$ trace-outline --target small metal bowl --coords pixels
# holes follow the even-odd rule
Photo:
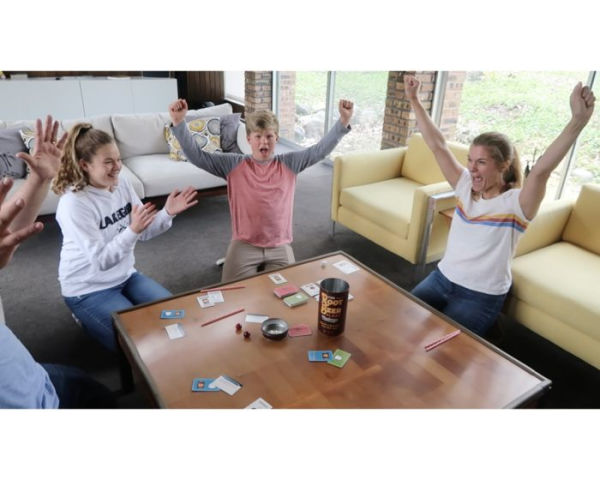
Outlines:
[[[288,325],[283,319],[277,318],[269,318],[261,323],[261,329],[264,337],[273,340],[280,340],[286,337],[288,332]]]

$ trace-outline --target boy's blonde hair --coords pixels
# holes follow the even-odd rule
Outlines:
[[[115,143],[113,137],[102,130],[94,128],[91,124],[82,122],[73,126],[69,132],[62,157],[58,173],[53,182],[52,187],[53,192],[59,195],[63,194],[68,186],[72,185],[74,191],[79,191],[89,184],[89,180],[86,172],[79,166],[79,159],[89,163],[100,147],[108,144]]]
[[[279,136],[279,121],[273,112],[266,110],[258,111],[250,113],[246,116],[246,130],[248,135],[254,132],[259,132],[271,129]]]

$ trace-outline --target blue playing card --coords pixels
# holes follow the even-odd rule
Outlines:
[[[163,319],[179,319],[183,318],[185,314],[185,310],[181,309],[179,310],[162,310],[160,318]]]
[[[192,391],[201,392],[215,392],[220,391],[218,387],[211,388],[210,385],[214,380],[213,378],[193,378]]]
[[[312,362],[327,362],[333,358],[333,352],[330,350],[308,350],[308,360]]]

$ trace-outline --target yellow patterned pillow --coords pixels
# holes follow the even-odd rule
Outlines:
[[[211,117],[193,120],[186,124],[196,142],[202,150],[208,153],[222,152],[220,144],[220,117]],[[164,130],[164,136],[169,146],[170,151],[169,156],[172,160],[181,161],[188,161],[178,141],[171,131],[169,125],[165,125]]]

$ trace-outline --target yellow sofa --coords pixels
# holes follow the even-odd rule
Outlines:
[[[505,306],[505,313],[538,334],[590,364],[600,369],[600,185],[584,185],[576,201],[560,200],[544,205],[527,229],[518,246],[512,264],[513,284]]]
[[[410,137],[405,147],[369,152],[355,152],[335,157],[332,184],[331,216],[335,233],[335,222],[339,223],[414,264],[423,264],[440,259],[445,249],[449,222],[437,212],[455,207],[455,199],[449,184],[445,181],[433,154],[419,133]],[[466,165],[468,146],[456,143],[449,143],[450,148],[460,162]]]

